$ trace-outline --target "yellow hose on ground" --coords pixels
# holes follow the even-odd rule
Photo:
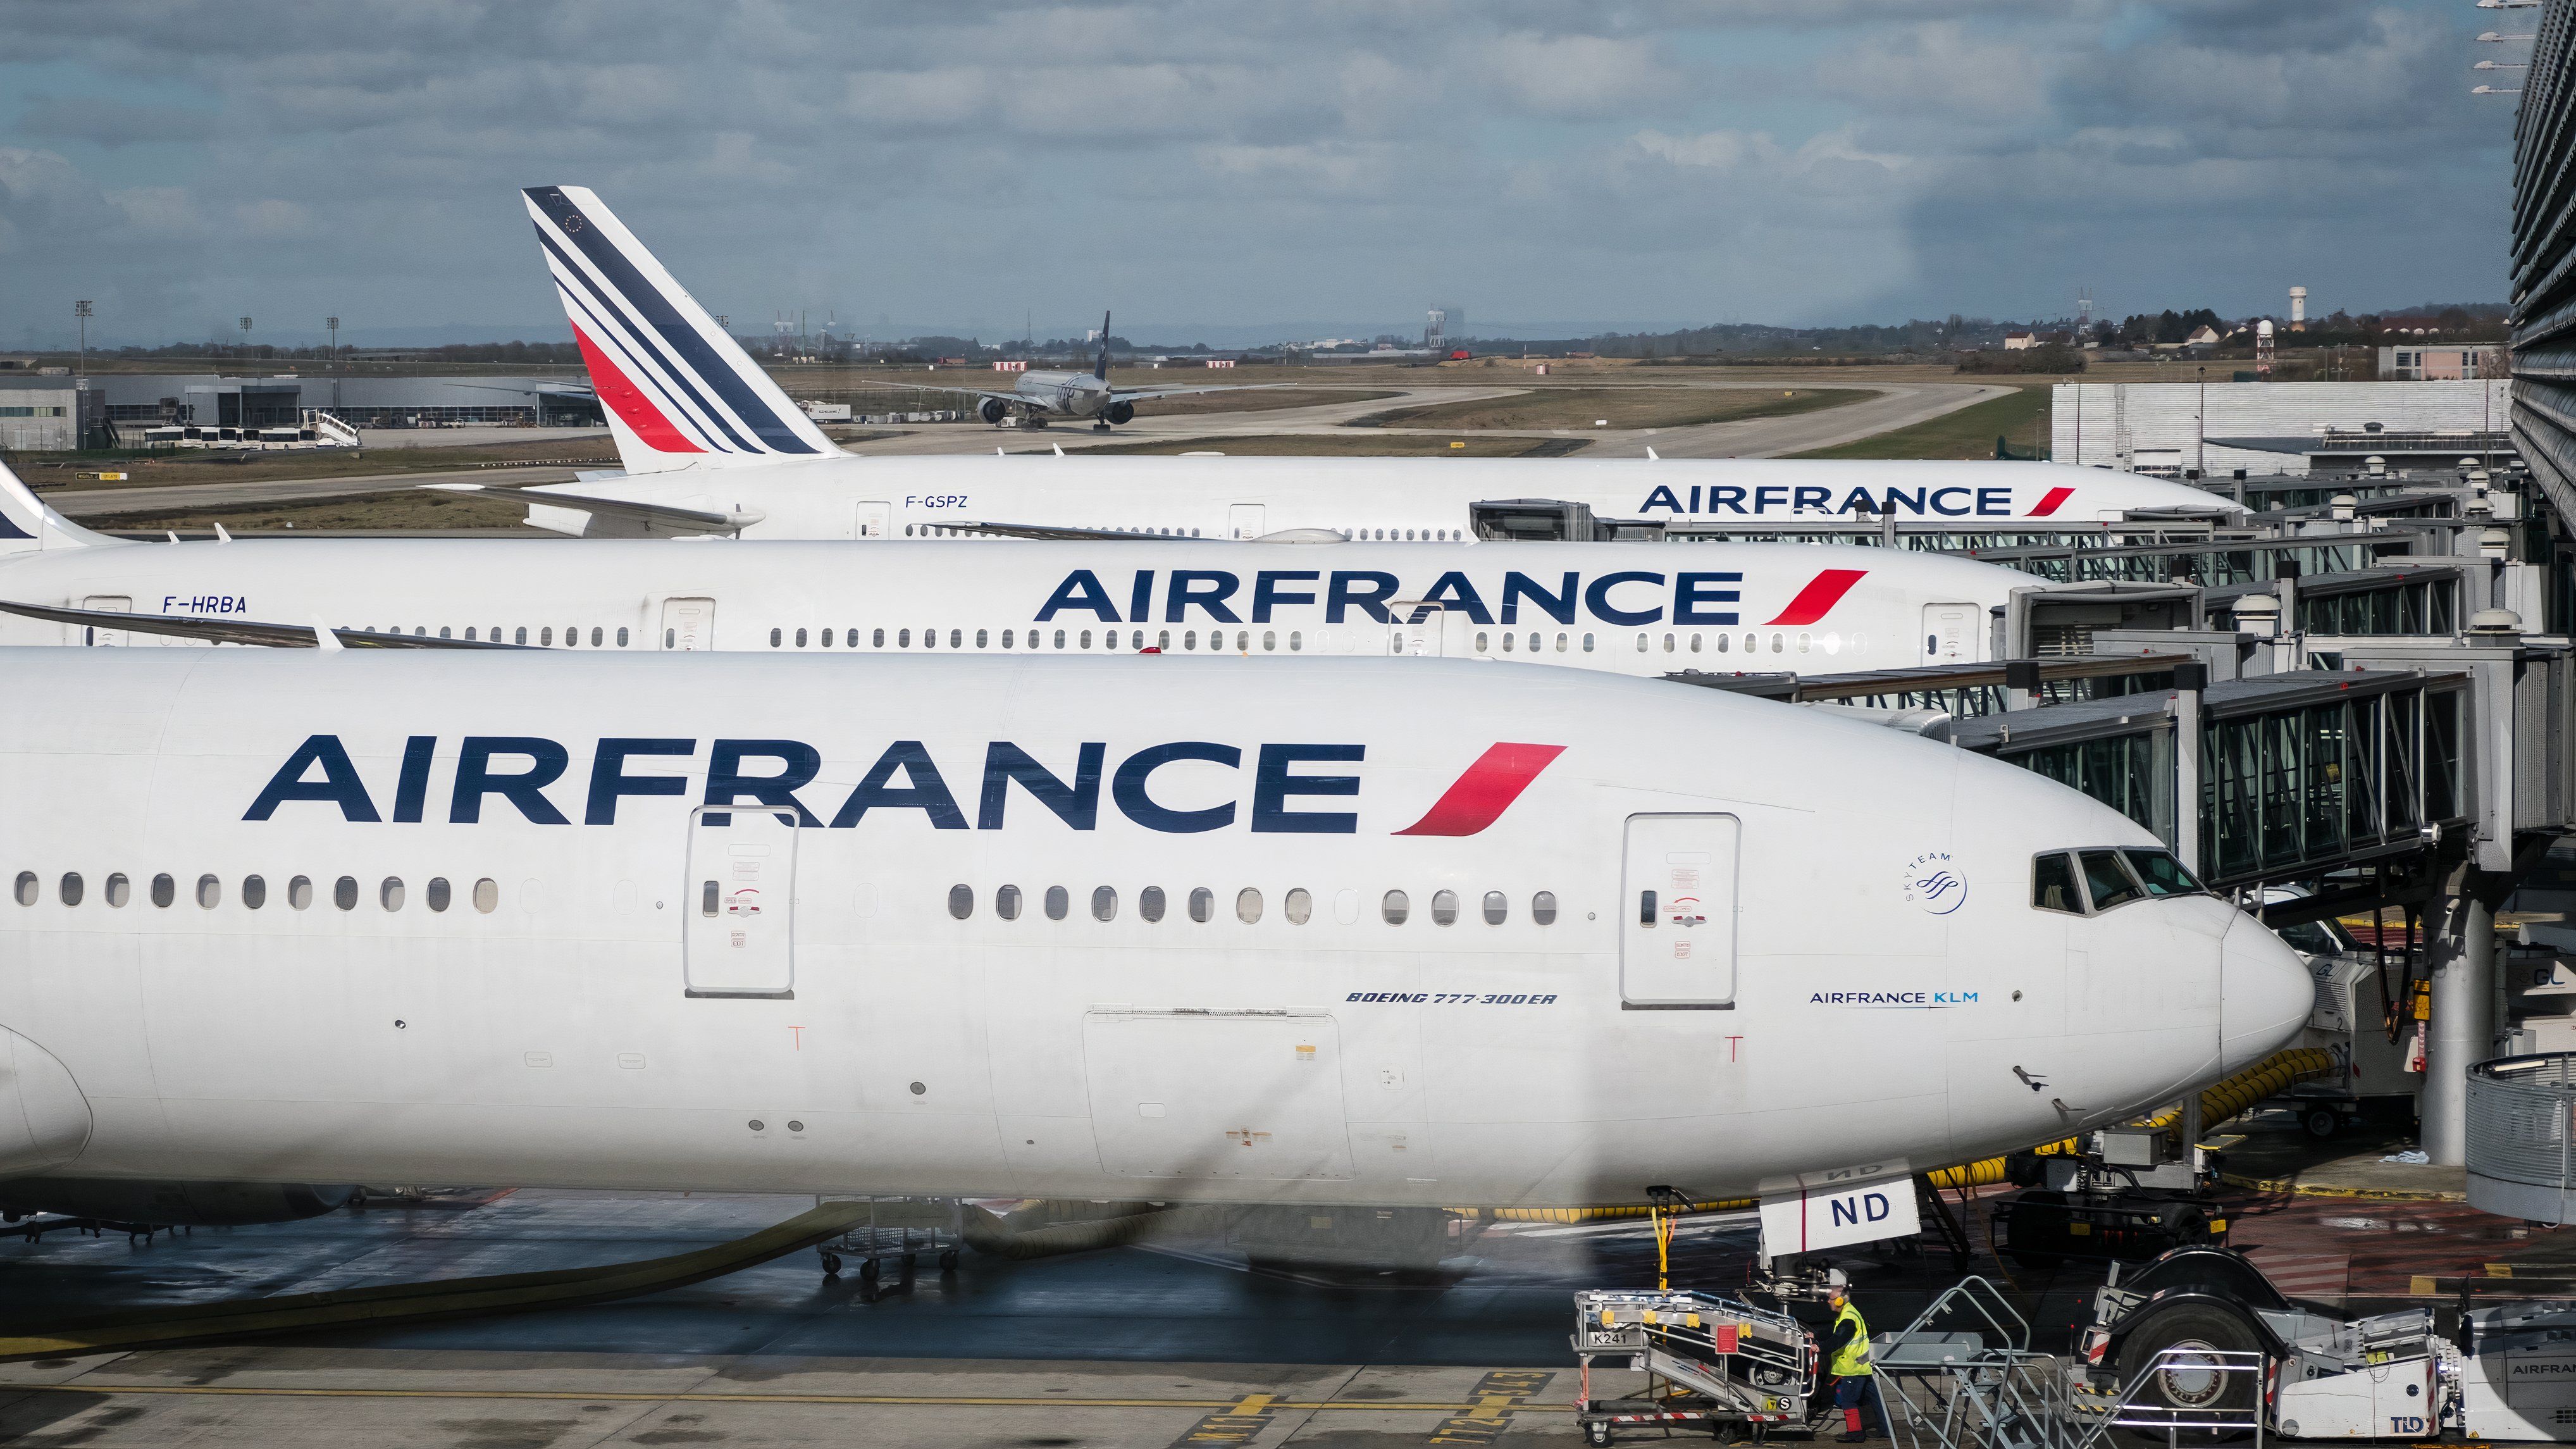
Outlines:
[[[2202,1127],[2206,1130],[2299,1083],[2334,1071],[2332,1055],[2317,1048],[2294,1048],[2280,1052],[2200,1093]],[[1935,1189],[1956,1189],[1997,1184],[2005,1180],[2005,1158],[1997,1157],[1934,1171],[1926,1175]],[[2075,1155],[2079,1150],[2078,1139],[2070,1137],[2041,1145],[2034,1150],[2042,1156]],[[2138,1125],[2178,1130],[2180,1110],[2170,1109],[2139,1121]]]

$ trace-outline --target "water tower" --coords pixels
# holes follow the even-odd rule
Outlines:
[[[2305,325],[2305,309],[2308,292],[2304,286],[2294,286],[2289,289],[2290,308],[2289,321],[2289,330],[2303,332]]]

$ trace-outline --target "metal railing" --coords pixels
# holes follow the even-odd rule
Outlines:
[[[2576,1052],[2506,1057],[2473,1065],[2468,1076],[2466,1154],[2470,1205],[2498,1215],[2552,1223],[2569,1221],[2576,1204]]]

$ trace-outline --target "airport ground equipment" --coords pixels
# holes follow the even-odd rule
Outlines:
[[[2469,1204],[2484,1211],[2541,1223],[2566,1223],[2576,1214],[2576,1131],[2576,1052],[2503,1057],[2474,1065],[2468,1073],[2466,1184]]]
[[[1683,1290],[1607,1290],[1575,1292],[1576,1325],[1571,1341],[1581,1372],[1576,1415],[1589,1444],[1608,1445],[1619,1427],[1667,1428],[1676,1424],[1704,1424],[1720,1435],[1805,1426],[1816,1383],[1820,1350],[1812,1332],[1785,1312],[1759,1308],[1742,1300]],[[1641,1370],[1648,1376],[1643,1392],[1614,1399],[1594,1399],[1591,1378],[1595,1367]]]
[[[885,1262],[897,1263],[903,1283],[911,1281],[921,1254],[935,1254],[940,1273],[955,1272],[964,1238],[961,1203],[954,1199],[882,1197],[850,1198],[817,1196],[817,1208],[842,1203],[857,1204],[865,1209],[839,1235],[815,1245],[826,1280],[838,1279],[847,1259],[857,1259],[862,1301],[876,1299]]]
[[[2125,1382],[2134,1407],[2145,1410],[2249,1409],[2259,1401],[2264,1430],[2289,1438],[2424,1439],[2455,1431],[2471,1440],[2576,1441],[2576,1302],[2534,1301],[2467,1310],[2456,1333],[2443,1333],[2436,1310],[2426,1307],[2356,1317],[2288,1300],[2244,1255],[2228,1250],[2187,1247],[2110,1281],[2095,1293],[2094,1319],[2082,1336],[2078,1372],[2092,1387]],[[2259,1385],[2201,1370],[2250,1353],[2265,1364]]]
[[[2223,1242],[2229,1225],[2225,1210],[2202,1192],[2211,1155],[2196,1147],[2180,1153],[2166,1122],[2152,1121],[2092,1133],[2080,1153],[2015,1158],[2027,1190],[1997,1205],[1991,1212],[1990,1242],[2016,1265],[2031,1267],[2074,1259],[2149,1260],[2179,1246]]]

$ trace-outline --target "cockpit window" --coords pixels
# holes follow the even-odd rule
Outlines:
[[[2041,854],[2035,861],[2033,904],[2035,908],[2081,915],[2084,911],[2083,899],[2076,884],[2073,859],[2068,853]]]
[[[2095,911],[2104,911],[2143,897],[2144,892],[2124,866],[2117,850],[2084,850],[2079,856],[2086,885]]]
[[[2128,849],[2122,853],[2149,895],[2158,897],[2201,893],[2204,889],[2169,852],[2151,849]]]

